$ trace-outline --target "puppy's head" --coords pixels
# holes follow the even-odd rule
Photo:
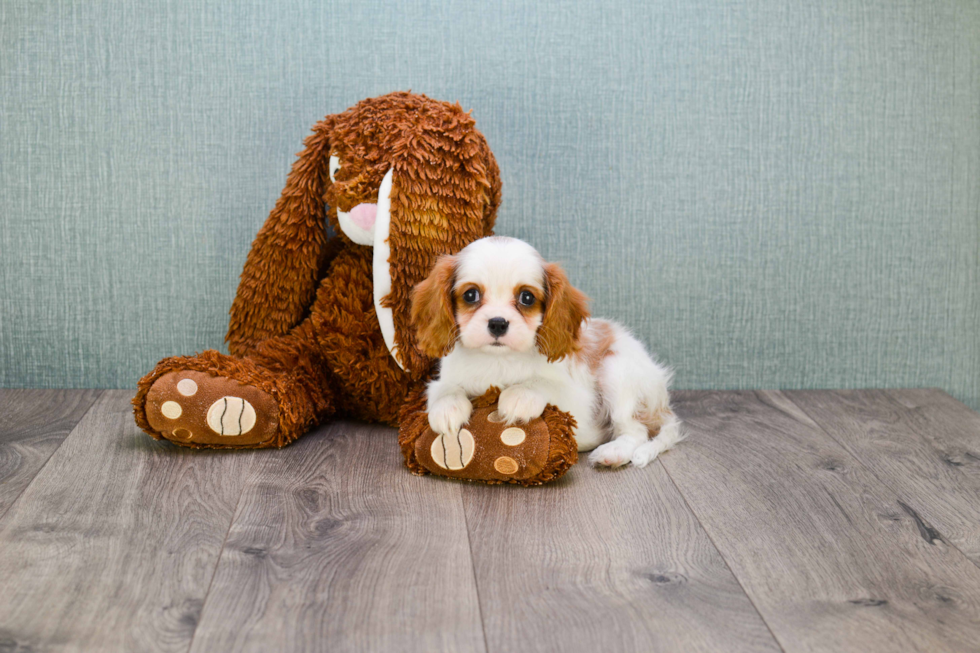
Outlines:
[[[557,264],[544,262],[536,250],[522,240],[500,237],[490,237],[475,241],[454,256],[441,257],[427,278],[414,289],[412,315],[420,347],[431,357],[445,357],[456,345],[493,354],[512,352],[523,353],[538,350],[551,361],[556,361],[577,350],[581,323],[589,316],[587,298],[571,285],[565,273]]]

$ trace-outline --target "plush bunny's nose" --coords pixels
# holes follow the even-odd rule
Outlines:
[[[377,205],[370,203],[363,203],[353,207],[349,214],[351,220],[358,226],[366,230],[370,230],[374,225],[377,215]]]

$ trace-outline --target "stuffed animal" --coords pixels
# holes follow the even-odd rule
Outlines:
[[[434,363],[418,346],[410,315],[411,290],[424,279],[440,255],[459,251],[470,242],[491,234],[500,200],[498,165],[473,119],[458,106],[402,91],[365,101],[316,123],[287,179],[285,189],[252,245],[231,310],[227,340],[231,356],[210,349],[197,355],[165,358],[140,381],[133,403],[136,423],[152,437],[195,448],[256,448],[284,446],[327,418],[345,416],[398,426],[400,416],[426,417],[407,399],[420,396]]]
[[[363,101],[343,113],[328,116],[315,125],[288,177],[284,191],[252,245],[232,307],[227,340],[231,357],[210,349],[195,356],[166,358],[140,380],[134,406],[137,424],[152,436],[190,447],[233,448],[282,447],[326,418],[337,415],[395,424],[409,389],[428,375],[431,362],[417,346],[410,322],[410,293],[441,254],[457,251],[470,242],[491,233],[500,199],[499,173],[494,157],[473,119],[458,106],[402,91]]]

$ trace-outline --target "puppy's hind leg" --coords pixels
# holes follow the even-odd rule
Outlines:
[[[685,435],[681,428],[681,423],[671,409],[668,390],[672,374],[670,370],[659,365],[650,358],[645,362],[647,369],[645,376],[647,382],[641,392],[640,409],[636,417],[646,426],[652,438],[641,444],[633,453],[631,460],[634,466],[643,467],[684,439]]]
[[[636,449],[649,439],[648,428],[637,417],[643,401],[642,383],[637,383],[635,365],[629,358],[636,353],[629,350],[629,342],[624,343],[621,336],[615,351],[605,359],[599,370],[598,379],[600,385],[604,411],[609,415],[613,439],[595,449],[589,456],[589,463],[599,466],[618,467],[630,462]],[[624,352],[623,344],[627,345]]]
[[[663,415],[662,421],[659,427],[659,432],[651,439],[639,445],[632,454],[631,461],[634,466],[643,467],[653,461],[662,453],[666,451],[684,439],[685,435],[680,427],[680,422],[668,408]]]
[[[672,375],[670,370],[653,361],[640,343],[623,329],[619,329],[614,354],[606,358],[600,370],[599,380],[602,387],[603,399],[612,421],[614,440],[597,448],[590,456],[590,462],[595,465],[620,466],[630,462],[639,467],[643,467],[683,438],[679,421],[670,409],[668,390]]]
[[[594,449],[589,457],[589,463],[598,466],[619,467],[631,461],[636,450],[648,440],[647,427],[636,420],[631,418],[620,421],[613,418],[613,427],[614,439]]]

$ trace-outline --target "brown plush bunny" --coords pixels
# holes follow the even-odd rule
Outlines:
[[[472,241],[491,234],[500,200],[500,180],[496,161],[471,117],[458,106],[407,93],[394,93],[361,102],[316,124],[288,178],[285,189],[251,248],[232,307],[228,335],[230,357],[210,349],[195,356],[165,358],[140,381],[133,403],[136,423],[153,437],[196,448],[260,448],[286,445],[326,418],[344,416],[402,426],[399,439],[410,471],[467,479],[535,485],[558,478],[577,460],[572,418],[552,407],[528,426],[519,447],[500,439],[502,427],[491,418],[495,389],[477,401],[480,407],[467,426],[473,446],[453,457],[428,427],[423,390],[434,364],[417,342],[410,315],[412,288],[426,277],[440,255],[456,253]]]
[[[440,254],[455,253],[472,241],[491,234],[500,200],[500,182],[497,164],[474,120],[458,106],[402,91],[365,101],[316,124],[287,180],[286,187],[251,248],[232,307],[227,338],[231,357],[210,349],[195,356],[166,358],[141,380],[133,402],[136,423],[151,436],[191,447],[252,448],[286,445],[324,419],[339,415],[396,425],[409,390],[421,386],[433,362],[418,348],[410,320],[410,292],[425,277]],[[328,235],[327,221],[336,235]]]

